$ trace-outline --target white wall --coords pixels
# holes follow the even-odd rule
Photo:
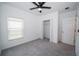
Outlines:
[[[1,34],[2,32],[1,36],[3,45],[2,44],[2,49],[4,49],[15,46],[19,44],[20,44],[30,41],[40,38],[40,21],[41,21],[39,16],[34,15],[26,12],[18,9],[14,7],[7,5],[2,5],[0,13],[1,13],[1,19],[0,17],[1,25]],[[24,38],[20,39],[10,40],[8,40],[8,36],[7,25],[7,18],[9,17],[13,17],[20,18],[24,20]]]
[[[62,39],[62,20],[72,18],[75,18],[76,14],[76,10],[72,10],[74,11],[65,12],[60,14],[59,19],[59,40],[63,42],[64,43],[68,43],[66,42],[70,40],[65,39],[67,40]],[[71,42],[70,44],[72,44]],[[76,19],[74,19],[74,20],[75,20]]]
[[[51,12],[53,13],[41,16],[41,37],[43,40],[43,21],[46,20],[50,20],[50,42],[54,42],[57,43],[58,41],[58,12]]]

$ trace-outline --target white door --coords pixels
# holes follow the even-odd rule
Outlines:
[[[76,52],[76,55],[79,56],[79,15],[76,22],[76,40],[75,38],[76,43],[75,41],[76,45],[75,44],[76,48],[76,50],[75,48]]]
[[[43,29],[44,35],[43,34],[44,38],[50,39],[50,21],[44,21],[44,25]]]
[[[0,29],[0,55],[1,53],[1,27]]]
[[[75,23],[75,17],[70,17],[72,18],[66,18],[62,20],[62,42],[67,44],[74,45],[74,35]]]

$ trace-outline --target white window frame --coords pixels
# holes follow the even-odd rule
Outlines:
[[[19,22],[20,19],[20,23],[22,20],[22,30],[21,28],[22,33],[21,31],[22,35],[21,33],[22,37],[15,36],[17,37],[15,38],[16,37],[12,38],[9,37],[10,36],[9,32],[9,27],[8,29],[8,40],[11,40],[20,39],[24,37],[23,33],[24,27],[24,23],[23,19],[12,17],[8,17],[7,23],[8,25],[8,21],[15,21]],[[17,20],[12,20],[12,19],[16,19]],[[14,28],[16,29],[18,28]],[[8,27],[8,26],[7,25],[7,27]],[[15,30],[15,31],[16,31],[17,30]]]

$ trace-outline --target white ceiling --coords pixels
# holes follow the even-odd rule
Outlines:
[[[35,7],[36,7],[33,3],[29,2],[7,2],[4,4],[7,4],[18,8],[26,11],[37,15],[43,15],[48,14],[55,11],[63,12],[72,10],[76,9],[78,2],[47,2],[43,5],[48,6],[53,8],[50,9],[44,9],[43,8],[42,13],[39,13],[37,9],[33,10],[29,10],[30,8]],[[65,9],[66,7],[70,7],[70,9],[66,10]]]

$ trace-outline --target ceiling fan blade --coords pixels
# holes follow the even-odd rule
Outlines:
[[[34,5],[39,6],[36,2],[32,2]]]
[[[40,8],[51,9],[51,7],[49,7],[43,6],[43,7]]]
[[[33,7],[35,8],[30,8],[30,10],[37,9],[39,7]]]
[[[40,6],[43,6],[45,3],[46,2],[41,2]]]

